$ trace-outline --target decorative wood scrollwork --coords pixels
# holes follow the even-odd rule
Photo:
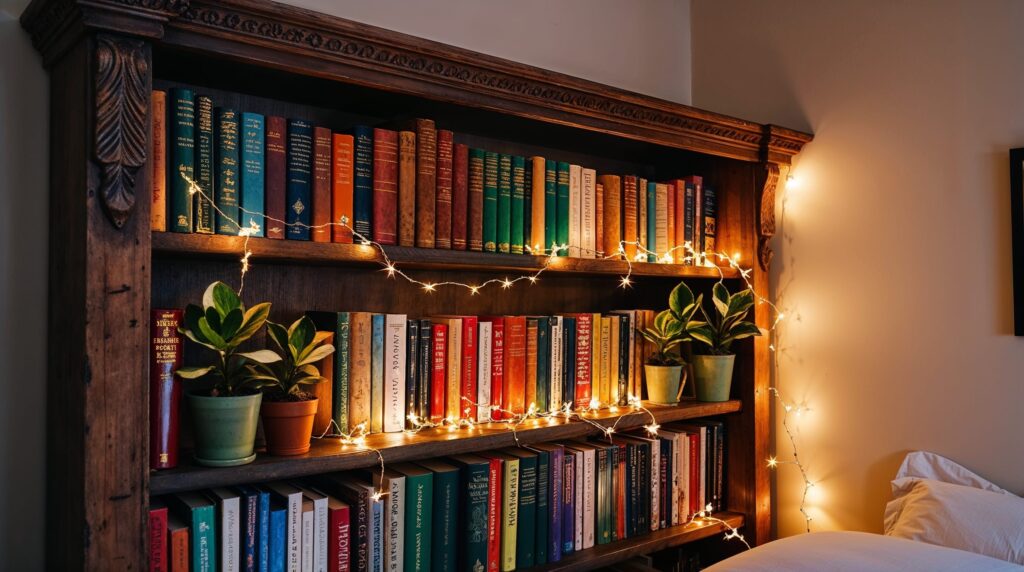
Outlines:
[[[758,220],[758,252],[759,264],[763,270],[768,271],[773,255],[769,242],[776,232],[775,215],[775,200],[776,190],[780,174],[779,166],[774,163],[764,163],[764,181],[761,189]]]
[[[96,36],[96,58],[94,157],[103,170],[99,196],[111,222],[118,228],[122,228],[134,209],[136,199],[135,178],[137,171],[146,161],[148,137],[149,78],[150,68],[146,49],[143,41],[102,34]]]

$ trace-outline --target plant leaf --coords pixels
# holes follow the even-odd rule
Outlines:
[[[730,316],[735,315],[743,315],[754,305],[754,299],[753,292],[749,288],[732,296],[729,301],[728,313]]]
[[[733,327],[727,334],[726,338],[730,338],[733,340],[743,339],[749,337],[762,335],[761,330],[754,324],[750,322],[740,322]]]
[[[207,366],[205,367],[183,367],[175,371],[175,374],[184,379],[199,379],[215,369],[214,366]]]
[[[712,327],[706,323],[700,323],[701,325],[697,326],[693,326],[694,323],[691,323],[691,327],[688,327],[688,332],[690,336],[696,340],[705,344],[714,350],[716,346],[714,339],[715,339],[715,333]]]
[[[271,303],[261,303],[253,306],[244,312],[243,323],[232,339],[232,345],[236,346],[249,339],[261,328],[268,319]]]
[[[191,332],[195,335],[189,337],[198,343],[205,343],[209,341],[200,333],[198,323],[199,319],[203,317],[203,310],[199,307],[193,304],[189,304],[185,309],[184,316],[184,320],[185,329],[179,328],[179,332],[187,334],[186,330]]]
[[[315,348],[310,353],[296,364],[300,366],[318,362],[330,355],[335,351],[335,347],[329,343]]]
[[[219,350],[223,350],[227,347],[224,340],[214,329],[209,323],[207,316],[199,319],[198,323],[199,331],[202,332],[203,336],[208,339],[210,344]]]
[[[293,359],[299,362],[299,356],[310,344],[315,336],[316,330],[314,325],[308,317],[303,317],[295,321],[289,328],[289,343],[292,349]]]
[[[719,314],[725,317],[728,313],[729,292],[722,282],[716,282],[713,288],[713,302]]]
[[[279,355],[271,350],[264,349],[251,352],[246,352],[235,354],[243,358],[262,364],[269,364],[281,361],[283,359]]]
[[[242,309],[242,303],[236,292],[222,282],[217,281],[208,290],[212,290],[211,295],[213,306],[220,315],[222,317],[226,316],[231,310],[238,309]],[[204,304],[206,302],[204,294]]]
[[[269,321],[266,322],[269,337],[279,349],[281,353],[288,353],[288,333],[286,328],[280,324]]]
[[[668,299],[670,309],[677,314],[682,315],[685,307],[693,303],[694,298],[691,290],[684,282],[680,282],[671,292]]]
[[[225,340],[230,340],[238,331],[243,322],[243,311],[239,308],[235,308],[227,313],[227,314],[223,319],[221,325],[221,332]]]

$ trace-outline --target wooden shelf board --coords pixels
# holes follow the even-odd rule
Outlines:
[[[640,536],[593,547],[564,557],[559,561],[531,568],[529,572],[573,572],[601,568],[640,555],[644,555],[709,537],[727,531],[726,526],[718,522],[707,520],[698,520],[692,523],[670,527]],[[745,519],[743,514],[732,512],[720,512],[712,515],[735,528],[743,526]]]
[[[181,464],[177,468],[153,473],[150,478],[151,494],[163,494],[205,488],[298,477],[329,472],[352,470],[376,466],[380,461],[373,450],[358,450],[353,446],[340,444],[339,439],[314,440],[309,453],[291,457],[280,457],[260,454],[252,464],[230,468],[212,468],[191,464],[189,453],[183,451]],[[514,432],[505,424],[482,424],[472,428],[450,431],[444,428],[427,429],[413,435],[402,433],[388,433],[369,435],[366,440],[367,446],[379,450],[387,463],[419,460],[447,455],[476,452],[512,446],[521,445],[565,439],[571,439],[597,434],[599,430],[587,422],[558,419],[551,425],[548,420],[537,419],[525,422]],[[739,412],[743,404],[738,400],[716,403],[695,402],[691,400],[672,406],[646,405],[660,424],[675,421]],[[650,417],[640,410],[615,415],[605,410],[587,416],[605,428],[621,417],[616,431],[639,427],[648,423]]]
[[[468,270],[494,272],[535,272],[544,266],[547,257],[465,251],[386,246],[387,257],[402,268],[419,269]],[[248,246],[255,261],[324,265],[378,265],[384,262],[378,251],[372,246],[258,238],[250,238]],[[191,258],[200,257],[236,259],[243,254],[244,237],[225,235],[206,235],[165,232],[154,232],[152,236],[152,249],[154,256],[186,255]],[[633,276],[688,278],[717,278],[723,275],[728,278],[738,277],[738,272],[728,268],[698,267],[673,264],[633,262]],[[625,275],[629,266],[625,261],[574,258],[564,257],[552,262],[544,272],[601,275],[606,274]]]

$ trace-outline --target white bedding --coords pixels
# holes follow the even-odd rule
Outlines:
[[[707,569],[706,572],[773,572],[777,571],[800,572],[898,572],[920,571],[937,572],[959,572],[963,571],[982,572],[998,571],[1021,572],[1024,568],[1008,562],[960,550],[907,540],[862,532],[816,532],[786,538],[765,544],[753,550],[739,554]]]

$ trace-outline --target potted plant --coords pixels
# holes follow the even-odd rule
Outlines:
[[[209,391],[197,390],[188,392],[187,399],[191,410],[195,433],[195,459],[201,464],[212,466],[231,466],[249,463],[255,458],[254,446],[261,395],[259,388],[264,382],[256,378],[248,366],[250,362],[271,363],[280,359],[275,353],[268,350],[249,352],[238,352],[238,346],[250,338],[264,326],[270,309],[270,303],[262,303],[246,309],[237,294],[223,282],[215,282],[208,287],[203,296],[202,307],[192,304],[185,309],[184,324],[178,331],[192,341],[216,352],[217,358],[212,365],[180,368],[176,374],[185,379],[207,378],[213,382]]]
[[[250,366],[256,378],[267,383],[264,387],[265,397],[261,407],[261,414],[268,453],[275,455],[296,455],[309,451],[313,423],[319,399],[304,390],[307,386],[324,381],[314,364],[335,352],[334,345],[322,343],[330,333],[317,331],[311,319],[304,316],[288,327],[268,321],[267,326],[269,337],[280,355],[280,359],[271,363],[260,363]]]
[[[693,364],[697,399],[701,401],[721,402],[729,399],[735,356],[731,351],[732,342],[749,337],[761,335],[761,331],[755,324],[744,319],[755,302],[753,294],[748,288],[732,295],[720,281],[713,286],[712,297],[715,312],[709,316],[705,308],[700,307],[706,321],[692,321],[686,329],[693,339],[706,345],[710,353],[706,355],[693,355]]]
[[[685,381],[683,370],[685,363],[678,350],[679,346],[691,339],[687,331],[687,326],[701,304],[702,297],[694,298],[691,290],[682,281],[669,295],[669,308],[659,313],[656,317],[652,326],[641,330],[641,334],[655,346],[655,352],[645,359],[645,372],[648,399],[656,404],[674,405],[678,403]]]

